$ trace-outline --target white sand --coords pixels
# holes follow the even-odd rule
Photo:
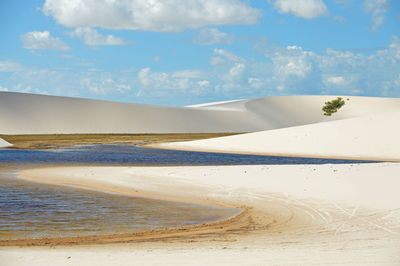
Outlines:
[[[254,215],[254,229],[247,234],[231,234],[213,239],[194,238],[190,241],[149,242],[134,244],[82,247],[26,248],[0,248],[0,256],[4,265],[69,265],[73,263],[81,265],[122,265],[129,263],[140,265],[181,265],[185,264],[204,265],[346,265],[400,265],[400,194],[397,190],[400,186],[400,163],[382,163],[377,164],[339,165],[222,166],[178,167],[71,167],[33,170],[24,172],[25,177],[36,180],[105,189],[111,191],[122,191],[126,193],[143,192],[156,193],[162,198],[178,198],[195,201],[216,202],[226,202],[231,204],[251,206],[259,212],[258,217]],[[274,219],[271,225],[262,223]]]
[[[395,111],[340,120],[286,128],[232,136],[186,142],[167,143],[156,145],[159,147],[177,149],[205,151],[210,150],[224,152],[303,156],[360,158],[365,159],[394,160],[400,160],[400,143],[399,139],[400,133],[400,111]]]
[[[10,144],[10,143],[6,141],[1,138],[0,139],[0,148],[4,148],[12,146],[12,144]]]
[[[39,95],[9,92],[0,92],[0,134],[50,134],[57,133],[61,134],[74,133],[201,133],[224,132],[252,132],[320,122],[396,110],[400,109],[400,100],[395,98],[349,97],[350,99],[340,112],[329,118],[324,117],[321,110],[324,102],[335,98],[337,96],[286,96],[208,104],[196,107],[171,107],[113,102],[75,98]]]

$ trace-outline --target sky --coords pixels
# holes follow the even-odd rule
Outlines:
[[[286,95],[346,95],[400,97],[400,1],[394,0],[174,0],[0,0],[0,91],[6,91],[89,98],[125,102],[180,106],[209,102]]]

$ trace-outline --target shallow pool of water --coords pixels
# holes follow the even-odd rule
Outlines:
[[[364,163],[368,161],[310,158],[292,157],[270,156],[249,155],[182,151],[147,148],[131,145],[94,145],[92,146],[83,146],[53,150],[30,150],[0,149],[0,163],[46,163],[69,164],[96,164],[119,165],[227,165],[272,164],[323,164],[330,163],[334,164],[353,163]]]
[[[28,238],[51,237],[120,233],[166,227],[175,227],[222,220],[237,214],[240,210],[234,209],[217,207],[169,201],[123,196],[80,189],[69,188],[64,186],[46,185],[16,179],[11,176],[3,174],[0,178],[0,240]]]

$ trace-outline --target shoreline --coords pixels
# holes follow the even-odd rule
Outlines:
[[[141,144],[136,146],[151,148],[169,150],[191,151],[194,152],[208,152],[212,153],[233,154],[249,155],[268,156],[286,157],[297,158],[295,157],[302,158],[329,159],[338,160],[352,160],[374,162],[400,162],[400,157],[399,159],[389,158],[387,159],[379,157],[355,156],[334,156],[326,155],[328,156],[320,155],[306,154],[298,153],[300,154],[294,153],[279,153],[259,152],[237,151],[238,150],[232,151],[221,150],[209,148],[189,147],[184,147],[177,145],[172,147],[164,146],[163,143],[150,143],[148,144]]]
[[[400,163],[373,163],[375,164],[273,165],[202,166],[174,167],[170,166],[150,167],[94,166],[42,168],[20,171],[21,177],[43,182],[71,185],[75,182],[93,189],[108,188],[109,191],[154,196],[160,199],[173,199],[196,203],[212,203],[247,208],[242,214],[230,220],[197,228],[153,231],[149,234],[137,234],[135,239],[129,234],[103,238],[95,236],[82,242],[78,239],[66,239],[34,247],[18,245],[0,247],[0,254],[12,265],[24,265],[33,258],[44,255],[58,265],[68,265],[67,256],[75,258],[81,263],[93,263],[93,256],[99,265],[131,260],[141,264],[150,264],[155,262],[182,263],[182,256],[167,257],[179,250],[186,262],[195,260],[202,264],[207,263],[209,257],[221,264],[270,264],[278,262],[285,264],[350,264],[361,265],[372,261],[379,265],[384,264],[395,265],[400,262],[400,196],[397,190],[400,184],[398,177]],[[80,245],[74,244],[73,240],[78,241]]]
[[[44,247],[48,246],[52,247],[57,246],[87,246],[113,244],[119,244],[151,242],[161,242],[167,239],[171,241],[175,239],[181,240],[195,237],[206,234],[218,234],[222,235],[231,230],[244,230],[249,227],[251,218],[251,212],[245,207],[241,212],[233,217],[218,221],[170,228],[164,228],[123,233],[109,234],[99,234],[82,236],[41,238],[33,238],[10,240],[0,240],[0,247],[20,247]]]
[[[243,230],[249,227],[249,222],[253,212],[250,207],[234,205],[224,202],[197,200],[190,198],[182,198],[162,195],[152,192],[139,192],[121,187],[115,187],[109,188],[98,184],[80,183],[51,182],[45,179],[38,180],[31,177],[24,176],[24,172],[34,169],[41,170],[48,168],[48,164],[47,166],[37,167],[30,169],[19,170],[15,169],[3,171],[7,174],[12,174],[18,179],[39,184],[47,185],[64,186],[79,189],[103,193],[109,193],[124,196],[128,196],[160,200],[197,204],[207,206],[215,206],[227,208],[237,209],[238,213],[232,216],[222,219],[209,222],[183,226],[135,231],[122,233],[108,234],[98,234],[78,236],[54,237],[29,238],[5,240],[0,240],[0,247],[28,247],[37,246],[41,247],[48,246],[70,246],[93,245],[125,243],[161,241],[165,239],[194,237],[200,234],[209,233],[223,234],[229,230]],[[53,166],[52,169],[56,168],[75,167],[77,166],[66,166]],[[88,165],[79,167],[90,167]],[[137,167],[147,167],[145,166],[134,166]]]

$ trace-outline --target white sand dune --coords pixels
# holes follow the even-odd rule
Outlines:
[[[31,170],[23,171],[22,177],[43,182],[73,185],[135,195],[143,195],[147,192],[162,198],[211,203],[216,202],[237,206],[247,206],[252,208],[251,219],[245,233],[233,230],[223,234],[212,234],[190,238],[174,239],[156,242],[142,242],[118,245],[41,248],[0,248],[0,255],[6,265],[69,265],[74,262],[83,265],[96,265],[125,264],[128,260],[139,265],[325,265],[400,265],[400,194],[398,194],[400,163],[380,163],[379,164],[329,165],[276,165],[242,166],[154,167],[67,167]]]
[[[400,111],[380,114],[314,124],[265,131],[232,136],[186,142],[167,143],[156,145],[165,148],[204,151],[213,151],[239,153],[282,155],[328,157],[391,160],[400,160]]]
[[[178,107],[169,107],[123,103],[84,99],[5,92],[0,92],[0,134],[50,134],[57,133],[61,134],[76,133],[190,133],[223,132],[242,132],[262,130],[263,126],[257,117],[253,117],[246,112],[228,111],[215,111],[192,108]]]
[[[1,138],[0,139],[0,148],[3,148],[12,146],[13,145],[9,143]]]
[[[60,134],[75,133],[202,133],[225,132],[252,132],[327,121],[378,113],[393,110],[400,108],[400,100],[391,98],[381,98],[349,97],[350,101],[344,106],[340,112],[329,118],[324,117],[321,110],[323,103],[334,98],[336,96],[286,96],[247,100],[242,100],[202,105],[193,107],[172,107],[113,102],[85,99],[6,92],[0,92],[0,134],[49,134],[56,133]]]

